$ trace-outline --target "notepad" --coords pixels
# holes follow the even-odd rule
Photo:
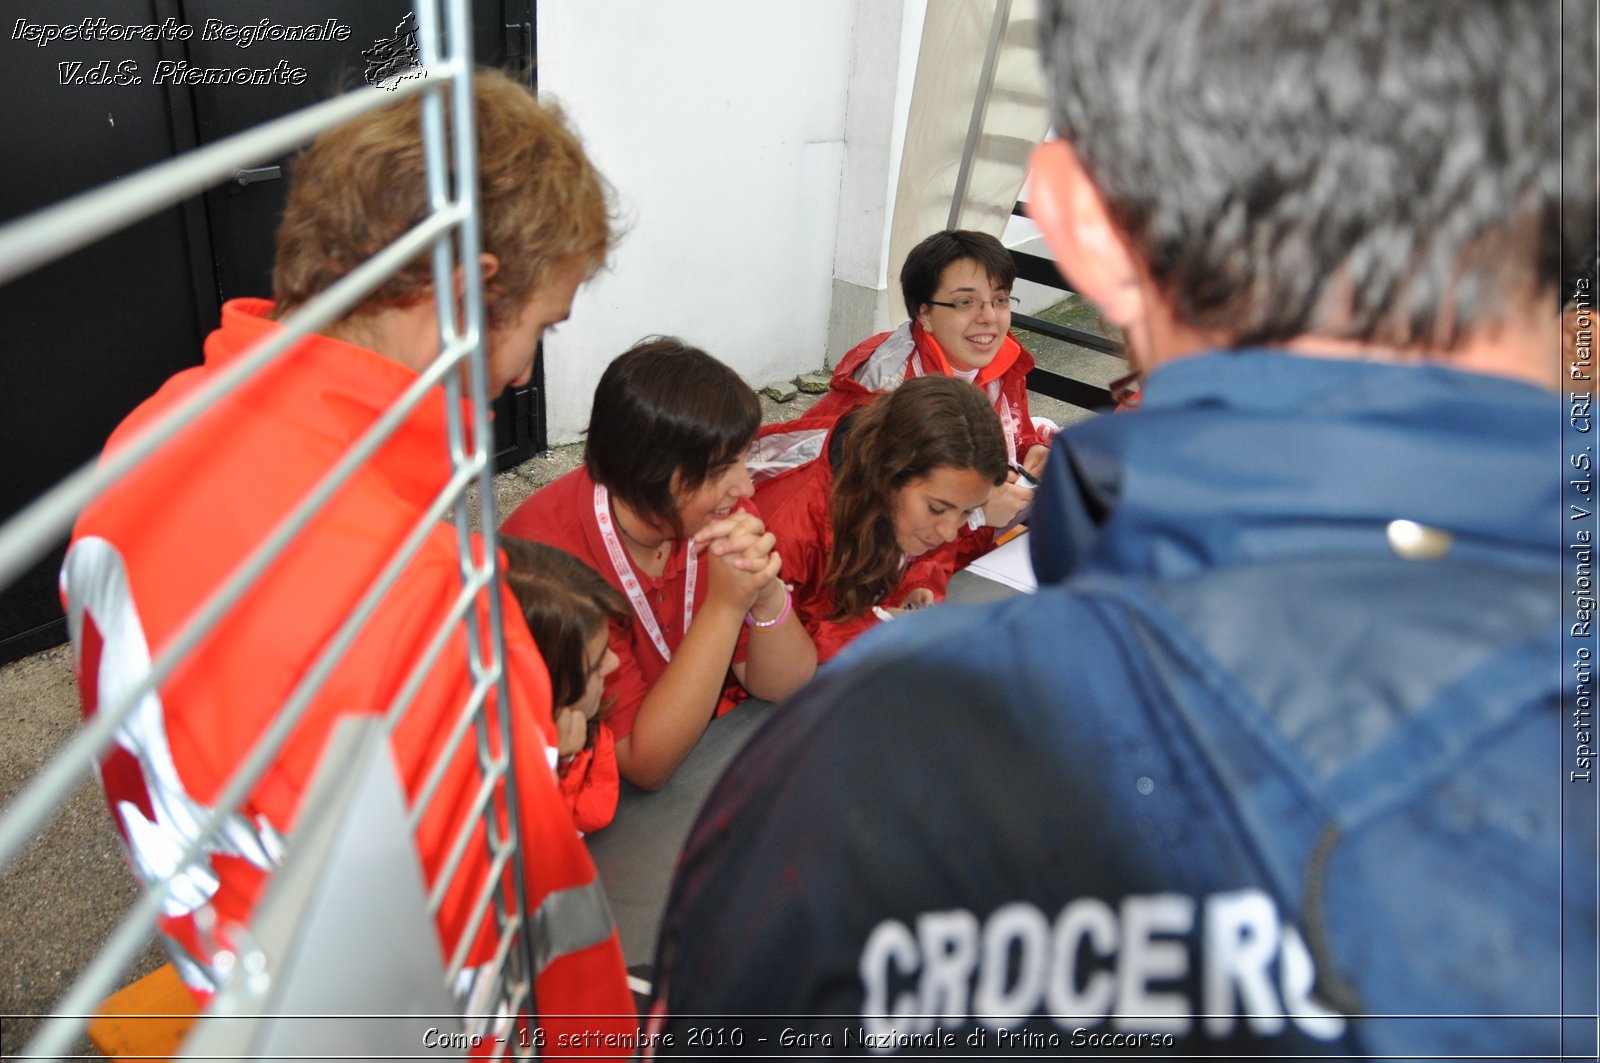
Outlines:
[[[974,561],[966,569],[973,574],[1027,593],[1034,593],[1038,587],[1031,561],[1029,534],[1025,531]]]

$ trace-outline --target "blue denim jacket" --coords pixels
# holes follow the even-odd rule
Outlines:
[[[1151,376],[1140,412],[1098,418],[1059,436],[1031,520],[1039,594],[982,608],[947,608],[875,631],[781,710],[721,782],[691,836],[663,928],[659,990],[670,1013],[809,1015],[787,1027],[831,1037],[833,1051],[891,1048],[1012,1054],[1096,1049],[1450,1055],[1557,1052],[1563,1012],[1594,1010],[1594,790],[1568,781],[1573,673],[1562,664],[1562,411],[1555,396],[1521,384],[1444,370],[1235,351],[1179,361]],[[1422,525],[1429,549],[1415,549],[1396,520]]]

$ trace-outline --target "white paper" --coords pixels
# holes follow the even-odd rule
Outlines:
[[[1029,533],[1025,531],[1001,546],[977,559],[967,566],[967,570],[973,574],[1027,593],[1034,593],[1037,589],[1037,583],[1031,560]]]

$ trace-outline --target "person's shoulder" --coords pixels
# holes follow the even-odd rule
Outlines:
[[[833,379],[836,384],[849,380],[862,363],[873,354],[892,333],[887,331],[872,335],[859,343],[842,357],[833,374]]]
[[[797,590],[813,591],[825,567],[831,540],[829,497],[825,474],[826,459],[817,459],[783,475],[767,494],[757,496],[766,528],[775,536],[783,564],[783,579]]]
[[[593,488],[593,483],[585,466],[579,465],[533,493],[523,504],[537,509],[562,505],[574,496],[590,494]]]
[[[770,523],[773,520],[813,506],[818,495],[826,501],[829,471],[825,458],[815,458],[764,481],[757,489],[752,501],[759,510],[759,514]]]
[[[542,542],[554,542],[554,538],[566,539],[583,525],[584,515],[591,512],[592,482],[582,466],[564,474],[546,486],[539,488],[511,512],[501,524],[501,534]]]
[[[162,417],[209,381],[213,374],[207,366],[201,365],[184,369],[167,378],[156,391],[145,398],[112,430],[103,449],[108,454],[116,450],[137,433]],[[217,422],[216,417],[207,417],[184,431],[184,438],[189,438]],[[210,433],[218,444],[225,444],[229,434],[225,417],[221,426],[214,427]],[[234,401],[234,394],[219,399],[219,405],[226,405]]]
[[[448,525],[442,523],[428,531],[427,536],[386,597],[380,613],[423,614],[447,610],[461,592],[460,562],[455,530]]]

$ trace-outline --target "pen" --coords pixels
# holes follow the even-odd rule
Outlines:
[[[1009,465],[1012,471],[1016,472],[1021,480],[1025,482],[1025,485],[1031,488],[1038,488],[1039,482],[1034,476],[1029,473],[1020,465],[1014,462],[1010,462]]]
[[[1017,524],[1010,529],[999,536],[995,541],[994,546],[998,547],[1007,543],[1016,538],[1027,531],[1027,527],[1021,524]]]

